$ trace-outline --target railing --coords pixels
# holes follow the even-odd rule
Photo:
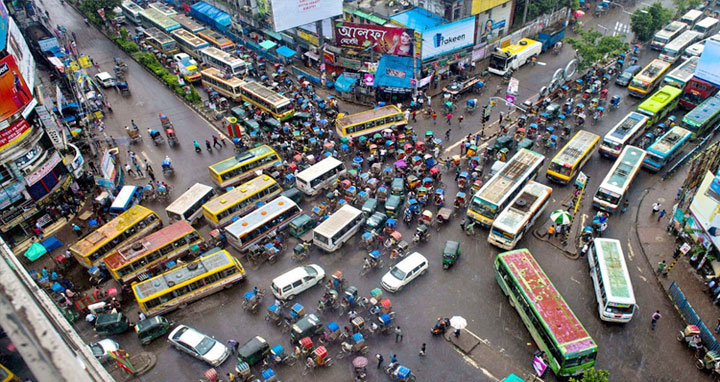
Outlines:
[[[695,325],[700,329],[700,335],[703,345],[709,350],[716,350],[720,349],[720,345],[715,338],[713,334],[699,317],[692,306],[687,300],[680,288],[674,281],[670,286],[668,290],[677,310],[681,313],[683,317],[688,324]]]

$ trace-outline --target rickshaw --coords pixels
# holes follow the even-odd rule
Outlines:
[[[453,210],[447,207],[441,207],[437,214],[437,223],[436,230],[440,230],[441,225],[449,221],[451,217]]]
[[[282,345],[278,344],[271,348],[270,353],[267,357],[269,363],[278,364],[282,364],[292,366],[297,362],[298,356],[300,352],[299,348],[296,348],[296,352],[293,354],[286,354],[285,350]]]
[[[388,312],[381,315],[377,317],[378,332],[382,334],[390,334],[392,327],[392,319],[394,316],[394,312]]]
[[[431,177],[424,177],[422,181],[422,186],[426,188],[430,191],[432,191],[434,187],[434,179]]]
[[[256,336],[249,340],[244,344],[238,348],[237,352],[238,358],[237,356],[238,363],[244,362],[251,366],[263,360],[270,352],[270,346],[264,338],[259,336]]]
[[[402,197],[397,195],[390,195],[387,199],[385,203],[385,210],[386,214],[390,217],[397,217],[398,212],[402,204]]]
[[[366,381],[367,375],[367,366],[369,362],[367,358],[362,356],[358,356],[353,359],[352,363],[354,371],[354,376],[356,381]]]
[[[339,303],[338,292],[334,289],[330,289],[325,291],[321,300],[318,301],[317,311],[318,315],[328,309],[332,309],[334,310],[339,308]]]
[[[325,329],[322,335],[319,339],[320,343],[325,344],[332,343],[338,340],[344,340],[347,336],[347,335],[334,320],[327,325],[327,329]]]
[[[135,326],[135,330],[142,345],[145,345],[149,343],[153,340],[165,334],[173,323],[161,316],[155,316],[139,321]]]
[[[425,241],[429,240],[430,235],[429,231],[428,226],[424,224],[420,224],[416,229],[416,231],[413,240],[415,242]]]
[[[412,382],[416,380],[416,378],[409,368],[402,366],[398,364],[390,364],[384,369],[386,374],[391,378],[391,381],[406,382]]]
[[[354,286],[350,286],[345,289],[343,299],[341,300],[341,304],[345,308],[349,307],[354,305],[358,298],[359,297],[357,288]]]
[[[169,129],[165,129],[165,132],[169,146],[172,147],[178,144],[178,139],[175,132],[173,128],[167,128]]]
[[[368,198],[363,204],[361,210],[365,215],[366,217],[371,215],[377,210],[378,200],[374,198]]]
[[[377,190],[376,193],[376,197],[379,203],[384,203],[387,199],[388,192],[388,188],[384,185],[380,185]]]
[[[619,95],[613,95],[610,102],[610,106],[611,110],[616,109],[619,107],[620,99],[621,101],[621,96]]]
[[[460,247],[460,243],[456,241],[446,240],[442,253],[442,257],[443,269],[449,269],[457,261],[461,254]]]
[[[292,327],[290,335],[291,339],[293,342],[297,341],[302,338],[309,337],[322,333],[324,329],[322,324],[319,319],[316,315],[311,313],[296,322]]]
[[[311,354],[307,359],[305,363],[305,368],[301,374],[306,375],[309,371],[319,367],[327,366],[328,367],[333,364],[333,360],[328,355],[327,349],[323,346],[318,346]]]
[[[439,208],[442,208],[444,204],[445,198],[444,189],[440,188],[435,191],[435,195],[434,202]]]
[[[457,184],[459,189],[465,189],[467,186],[467,181],[469,177],[469,176],[468,172],[464,171],[463,171],[459,174]]]
[[[116,82],[115,85],[123,97],[129,97],[131,94],[128,83],[124,81],[120,82]]]
[[[424,204],[423,200],[427,200],[428,196],[428,188],[423,186],[421,186],[417,188],[416,198],[422,203],[420,204]]]
[[[392,179],[391,188],[390,186],[391,194],[394,195],[404,195],[405,191],[405,186],[404,181],[401,177],[397,177]]]
[[[466,111],[469,113],[475,112],[477,104],[477,99],[468,99],[466,102]]]
[[[432,212],[428,210],[424,210],[421,215],[419,220],[419,224],[424,224],[429,226],[432,225],[433,219],[433,214]]]
[[[699,370],[708,371],[715,374],[720,374],[720,352],[714,350],[706,352],[704,356],[696,361],[696,365]]]
[[[263,291],[256,288],[249,291],[244,294],[243,299],[242,305],[243,309],[252,313],[256,313],[263,299],[264,295]]]
[[[381,175],[383,183],[388,183],[392,181],[394,176],[394,172],[393,168],[389,167],[385,167],[382,171],[382,175]]]
[[[326,286],[326,289],[330,289],[341,290],[346,286],[347,281],[344,277],[342,272],[338,270],[331,275],[331,277]]]
[[[470,191],[472,193],[470,194],[475,194],[481,189],[483,184],[482,180],[478,178],[474,180]]]
[[[139,131],[139,129],[132,127],[130,127],[126,126],[125,129],[128,136],[131,144],[134,143],[140,142],[142,139],[142,137]]]
[[[290,312],[290,317],[293,322],[295,322],[299,319],[305,316],[305,311],[304,306],[298,303],[296,303],[291,307]]]
[[[372,249],[375,245],[376,243],[376,239],[377,235],[372,232],[364,232],[361,237],[361,239],[362,247],[368,250]]]
[[[408,253],[409,246],[408,242],[404,240],[400,240],[396,245],[398,256],[403,257]]]
[[[300,239],[308,232],[311,231],[315,226],[315,221],[309,216],[305,214],[301,214],[290,222],[288,227],[288,231],[290,235],[301,240],[301,242],[306,242],[307,240]],[[313,238],[309,237],[310,241]]]
[[[337,358],[340,359],[344,358],[346,355],[354,353],[362,354],[366,354],[369,349],[365,342],[365,337],[359,332],[352,335],[349,342],[341,342],[341,351],[338,353]]]
[[[283,319],[281,308],[279,305],[273,304],[267,308],[267,313],[265,319],[265,320],[275,324],[277,326],[278,326],[282,323]]]
[[[378,250],[374,250],[369,252],[365,260],[359,276],[363,276],[366,274],[372,269],[377,269],[382,268],[383,262],[381,258],[381,252]]]
[[[408,175],[405,180],[406,185],[408,189],[413,190],[417,188],[420,184],[420,180],[417,176],[413,175]]]

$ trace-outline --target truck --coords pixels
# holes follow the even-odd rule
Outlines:
[[[516,44],[512,44],[502,48],[497,48],[490,58],[489,67],[489,72],[497,75],[504,76],[511,70],[515,70],[526,63],[531,61],[532,57],[537,57],[542,51],[542,43],[528,38],[523,38]]]
[[[191,57],[185,53],[178,53],[173,56],[176,63],[180,72],[180,73],[187,82],[195,82],[200,80],[201,78],[197,62]]]
[[[563,24],[559,24],[557,27],[544,31],[539,32],[537,36],[537,41],[542,42],[542,52],[545,52],[552,47],[558,42],[564,39],[565,35],[565,27]]]

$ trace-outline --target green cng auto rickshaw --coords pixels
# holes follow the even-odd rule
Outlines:
[[[308,314],[293,325],[290,335],[293,342],[296,342],[305,337],[311,337],[315,335],[323,332],[324,328],[319,318],[314,314]]]
[[[375,234],[379,234],[383,230],[385,221],[387,220],[387,215],[379,211],[377,211],[370,216],[366,221],[366,231],[371,232]]]
[[[397,217],[398,212],[401,206],[403,201],[401,196],[395,195],[389,195],[385,203],[385,210],[387,215],[391,217]]]
[[[251,366],[263,360],[270,351],[270,347],[266,340],[260,336],[256,336],[238,348],[238,363],[245,362]]]
[[[460,247],[460,243],[456,241],[447,240],[445,243],[442,254],[443,260],[442,258],[443,264],[443,269],[448,269],[457,261],[461,254]]]
[[[376,211],[378,203],[378,200],[374,198],[369,198],[362,206],[361,211],[366,215],[364,216],[369,216],[373,214]]]
[[[129,319],[121,313],[115,314],[99,314],[96,320],[94,329],[99,336],[105,336],[109,335],[122,333],[126,331],[129,327]]]
[[[299,239],[306,233],[311,230],[315,227],[315,221],[311,217],[306,214],[302,214],[292,220],[289,224],[288,229],[289,234],[294,237]]]
[[[136,324],[135,329],[140,340],[141,344],[145,345],[149,343],[153,340],[165,334],[169,329],[172,324],[173,323],[161,316],[154,316],[140,321]]]
[[[397,195],[401,196],[404,195],[405,190],[403,178],[397,177],[393,179],[391,185],[391,194],[393,195]]]

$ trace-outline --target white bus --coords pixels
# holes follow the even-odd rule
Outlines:
[[[683,90],[688,81],[693,77],[699,61],[699,57],[690,57],[673,70],[667,75],[664,78],[661,86],[669,85],[677,88]]]
[[[613,212],[621,203],[631,184],[642,165],[644,159],[646,155],[646,151],[628,144],[624,149],[608,173],[598,189],[593,199],[592,205],[597,208],[609,212]]]
[[[111,205],[109,209],[110,216],[116,216],[123,213],[142,200],[143,188],[138,186],[128,185],[123,186]]]
[[[627,323],[632,319],[636,305],[633,289],[625,261],[620,241],[615,239],[595,238],[587,256],[598,305],[598,311],[601,320],[610,322]]]
[[[631,143],[643,134],[649,118],[642,114],[634,111],[631,112],[608,132],[603,139],[599,151],[602,156],[609,158],[616,159],[620,154],[625,146]]]
[[[651,42],[651,49],[661,51],[665,45],[681,34],[684,31],[688,28],[687,24],[679,21],[673,21],[655,34]]]
[[[686,30],[681,34],[663,47],[659,58],[667,62],[673,63],[678,60],[687,48],[694,43],[702,38],[701,33],[693,30]]]
[[[361,210],[346,204],[334,213],[326,220],[316,227],[313,232],[313,243],[318,247],[328,252],[333,252],[341,247],[347,241],[360,230],[364,223],[365,217]]]
[[[128,20],[132,21],[135,25],[140,25],[141,23],[140,13],[143,11],[143,8],[131,0],[126,0],[121,3],[121,8],[123,13]]]
[[[552,188],[534,181],[529,181],[517,197],[511,203],[506,209],[501,212],[492,224],[488,238],[488,242],[500,248],[507,250],[512,250],[523,236],[525,232],[531,228],[538,217],[542,214],[548,203],[552,192]]]
[[[168,17],[171,17],[177,14],[177,11],[176,11],[170,6],[161,2],[150,2],[148,5],[149,8],[152,8],[158,11],[164,15]]]
[[[717,30],[720,25],[720,21],[718,19],[711,17],[706,17],[695,25],[692,29],[702,34],[702,39],[709,36],[715,34]]]
[[[167,216],[173,221],[185,220],[192,225],[199,220],[202,215],[202,205],[206,203],[216,195],[215,188],[200,183],[196,183],[169,205],[166,209]]]
[[[341,176],[347,173],[346,167],[343,162],[333,157],[328,157],[297,174],[296,179],[296,184],[297,188],[308,195],[312,196],[331,185]]]
[[[703,17],[703,13],[701,10],[695,9],[690,9],[686,14],[681,17],[680,21],[687,24],[690,28],[694,27],[697,22]]]
[[[222,72],[234,76],[241,76],[246,70],[247,65],[245,61],[231,54],[212,46],[200,50],[200,60],[207,65],[216,68]]]
[[[249,246],[259,241],[263,238],[286,227],[290,222],[294,218],[302,213],[301,208],[294,202],[290,199],[284,196],[280,196],[245,216],[241,218],[224,228],[224,230],[228,243],[237,249],[241,252],[246,252]]]
[[[171,36],[177,41],[180,49],[189,55],[196,59],[200,59],[200,51],[209,47],[210,45],[208,42],[202,39],[191,32],[185,29],[178,29],[171,32]]]

